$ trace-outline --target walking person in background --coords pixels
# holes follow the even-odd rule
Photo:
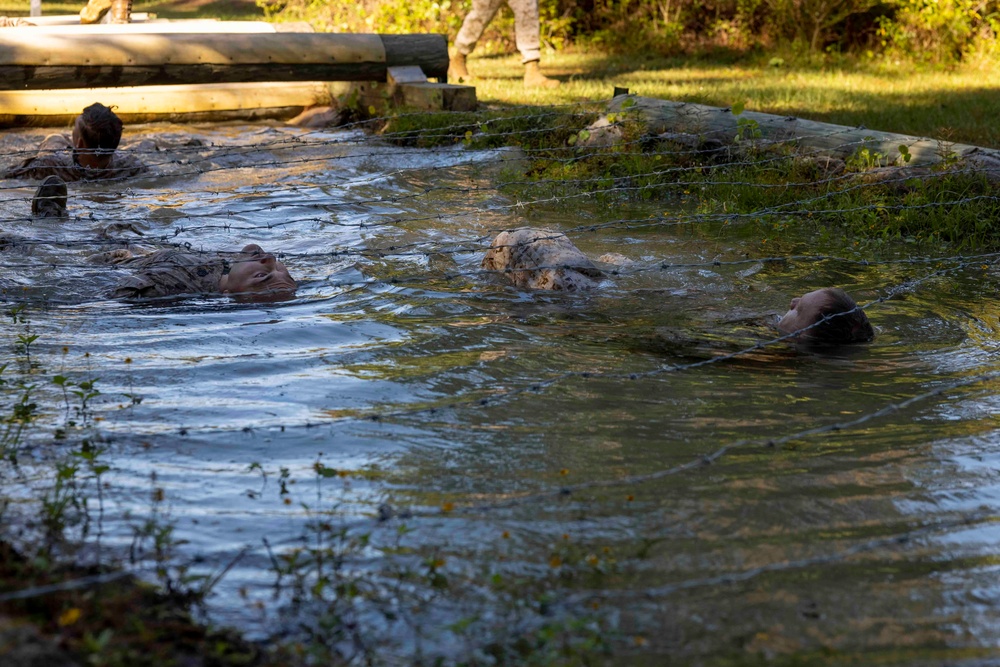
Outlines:
[[[468,79],[467,57],[472,51],[488,25],[494,18],[502,3],[506,1],[515,16],[515,32],[516,44],[525,67],[524,86],[528,88],[554,88],[560,85],[559,81],[544,76],[540,70],[540,26],[538,0],[473,0],[472,9],[466,17],[455,41],[456,54],[451,60],[448,75],[450,80]]]

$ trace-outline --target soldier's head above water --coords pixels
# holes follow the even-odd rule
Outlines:
[[[241,250],[241,256],[229,263],[229,271],[222,276],[219,282],[219,291],[228,294],[259,294],[264,293],[287,294],[294,292],[297,286],[284,264],[276,259],[274,255],[264,251],[258,244],[248,244]]]
[[[496,236],[481,263],[482,267],[499,273],[516,286],[521,288],[571,291],[586,290],[597,286],[605,275],[565,235],[559,232],[530,228],[521,228],[501,232]]]
[[[103,169],[107,168],[115,151],[120,143],[124,124],[111,108],[100,103],[94,103],[84,109],[82,113],[75,119],[72,134],[74,163],[84,167],[94,169]]]
[[[845,291],[839,288],[822,288],[808,293],[791,301],[788,312],[778,321],[777,328],[783,334],[793,334],[796,341],[826,345],[837,345],[872,341],[875,333],[865,313]]]

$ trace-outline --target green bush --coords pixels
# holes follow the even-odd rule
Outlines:
[[[889,54],[904,54],[931,62],[948,63],[958,61],[973,53],[994,52],[1000,19],[998,13],[1000,2],[991,0],[894,0],[895,11],[891,17],[881,17],[878,22],[881,45]]]
[[[471,8],[471,0],[360,0],[356,3],[341,3],[322,0],[255,0],[270,21],[307,21],[320,32],[351,33],[379,33],[392,34],[425,33],[446,34],[451,43],[457,34],[465,16]],[[572,33],[573,17],[565,12],[557,0],[541,0],[539,9],[543,44],[553,48],[562,48]],[[487,29],[477,50],[484,52],[509,52],[515,49],[513,14],[505,5]]]
[[[831,43],[840,41],[834,36],[835,32],[847,19],[857,16],[863,16],[882,3],[881,0],[766,0],[769,11],[769,21],[772,31],[785,38],[791,38],[811,51],[819,51]]]
[[[384,33],[393,34],[416,33],[439,33],[446,32],[452,35],[460,24],[466,7],[456,6],[449,0],[436,1],[432,0],[360,0],[356,3],[328,2],[324,0],[255,0],[270,21],[308,21],[317,31],[340,33]]]
[[[996,36],[1000,27],[1000,0],[540,0],[540,19],[543,48],[560,49],[571,44],[629,53],[648,52],[669,55],[722,47],[742,52],[762,47],[818,53],[832,48],[844,52],[863,46],[871,53],[901,54],[929,62],[949,63],[975,56],[996,56]],[[324,0],[255,0],[271,21],[308,21],[319,31],[363,33],[445,33],[452,43],[471,5],[471,0],[359,0],[358,4],[328,2]],[[504,5],[477,47],[478,54],[509,53],[516,50],[512,12]]]

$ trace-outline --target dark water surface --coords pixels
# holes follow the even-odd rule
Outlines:
[[[958,262],[859,264],[834,261],[756,262],[768,252],[760,237],[713,227],[603,224],[658,216],[668,204],[570,197],[521,206],[534,195],[493,187],[524,167],[516,152],[400,149],[359,134],[264,126],[142,127],[125,141],[156,137],[164,150],[142,154],[155,171],[124,186],[70,184],[70,221],[9,222],[7,230],[34,241],[4,250],[7,300],[27,303],[38,366],[77,380],[100,377],[93,409],[107,444],[102,545],[125,548],[146,518],[174,524],[172,558],[202,574],[230,568],[209,597],[208,617],[260,637],[320,637],[341,654],[401,665],[422,656],[481,661],[529,636],[542,657],[565,637],[570,654],[608,643],[611,664],[711,664],[797,657],[820,664],[995,664],[1000,661],[998,484],[997,381],[974,378],[995,371],[999,332],[996,271],[983,263],[956,269]],[[252,241],[278,253],[302,286],[292,301],[253,305],[213,296],[137,305],[104,299],[116,270],[87,264],[85,257],[123,239],[149,246],[182,243],[199,250],[235,250]],[[592,294],[524,293],[477,273],[482,252],[496,231],[524,225],[561,229],[590,257],[617,252],[632,262]],[[871,344],[833,354],[779,344],[766,324],[796,295],[837,283],[865,304],[879,337]],[[8,222],[26,215],[32,184],[9,182],[0,214]],[[815,228],[790,223],[778,254],[813,254]],[[324,564],[304,559],[274,586],[281,557],[308,547],[326,549]],[[112,222],[133,222],[145,235],[117,232],[102,246],[96,235]],[[7,151],[28,147],[40,134],[7,134]],[[295,571],[309,582],[294,601]],[[358,584],[352,602],[337,582]]]

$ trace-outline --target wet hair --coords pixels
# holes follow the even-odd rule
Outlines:
[[[49,175],[38,188],[32,200],[32,215],[36,217],[65,217],[67,212],[67,185],[62,179],[54,175]]]
[[[83,110],[81,116],[80,136],[87,148],[96,149],[98,153],[110,153],[117,149],[121,139],[123,123],[111,108],[99,103],[94,103]]]
[[[875,334],[866,314],[844,290],[839,288],[826,288],[822,290],[825,302],[819,307],[818,325],[809,329],[805,334],[811,342],[830,345],[866,342],[871,341]]]

